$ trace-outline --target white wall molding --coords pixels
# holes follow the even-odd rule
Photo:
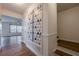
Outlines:
[[[33,48],[27,45],[28,48],[37,56],[42,56],[36,52]]]
[[[40,56],[39,55],[32,47],[29,46],[31,45],[25,44],[27,43],[23,41],[28,49],[30,49],[36,56]]]
[[[58,34],[56,33],[51,33],[47,34],[43,34],[43,36],[52,36]]]

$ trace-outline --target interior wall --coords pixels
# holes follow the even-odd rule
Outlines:
[[[57,45],[57,37],[56,39],[57,33],[57,7],[56,3],[49,3],[48,6],[48,49],[49,53],[48,51],[49,55],[53,55],[54,51],[55,52]],[[51,53],[51,51],[52,51],[52,52]]]
[[[43,18],[42,23],[43,21],[42,25],[43,23],[43,54],[44,56],[48,56],[48,4],[43,4]]]
[[[78,42],[79,44],[79,6],[72,8],[58,13],[58,33],[61,39],[69,41]]]
[[[16,12],[3,7],[0,5],[0,15],[5,15],[15,17],[19,18],[23,18],[23,16],[19,13]]]

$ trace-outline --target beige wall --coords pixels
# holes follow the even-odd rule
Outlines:
[[[53,34],[57,33],[57,19],[56,21],[57,17],[57,7],[55,3],[49,3],[48,6],[48,33],[50,34],[51,33],[55,33]]]
[[[56,50],[57,44],[57,37],[56,39],[57,33],[57,7],[56,3],[49,3],[48,6],[48,48],[49,52],[48,50],[49,55],[54,55],[54,51]]]
[[[55,49],[56,51],[57,41],[56,43],[57,39],[56,40],[57,32],[57,8],[56,3],[46,3],[48,4],[43,4],[43,54],[46,55],[54,55]]]
[[[6,8],[3,8],[0,4],[0,15],[4,15],[11,16],[19,18],[23,18],[23,16],[19,13],[13,11]]]
[[[58,14],[58,33],[63,40],[73,41],[74,42],[78,42],[79,44],[79,6],[77,7],[76,7],[63,11],[59,13]]]

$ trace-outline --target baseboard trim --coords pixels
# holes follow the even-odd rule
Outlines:
[[[29,49],[37,56],[42,56],[39,54],[32,48],[28,45],[27,44],[28,49]]]

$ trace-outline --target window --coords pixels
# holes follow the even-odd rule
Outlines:
[[[18,32],[18,33],[22,32],[22,26],[16,25],[10,25],[10,32],[12,33],[14,33]]]
[[[17,32],[22,32],[22,26],[17,26],[17,30],[16,28]]]
[[[17,42],[16,43],[17,37],[18,36],[11,36],[10,39],[11,44],[16,44]]]
[[[2,24],[0,22],[0,34],[2,31]]]
[[[12,33],[16,33],[16,25],[10,25],[10,32]]]
[[[17,36],[17,43],[21,43],[22,37],[23,36]]]

